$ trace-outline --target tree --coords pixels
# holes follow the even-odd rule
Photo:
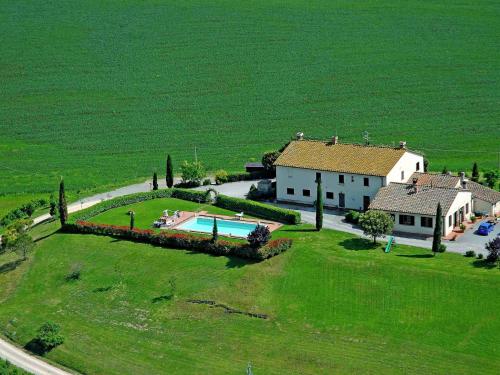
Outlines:
[[[213,223],[212,238],[212,242],[215,243],[217,242],[218,238],[218,229],[216,217],[214,217]]]
[[[498,235],[497,237],[491,240],[487,243],[486,243],[485,247],[488,252],[488,256],[486,258],[487,262],[492,263],[497,263],[500,258],[500,238]]]
[[[135,212],[133,211],[131,211],[129,212],[130,216],[130,230],[133,230],[134,229],[135,219]]]
[[[225,183],[228,182],[228,174],[225,170],[221,169],[215,172],[215,181],[217,185],[220,185]]]
[[[184,183],[189,183],[200,186],[201,181],[206,175],[205,169],[202,163],[197,161],[193,162],[184,161],[181,166],[181,171],[182,179]]]
[[[424,158],[423,165],[424,163],[423,167],[424,165],[424,172],[427,172],[428,171],[429,161],[428,159]]]
[[[261,162],[264,168],[264,169],[268,175],[274,176],[276,172],[276,167],[275,169],[274,163],[281,154],[281,152],[279,151],[269,151],[264,154],[262,158]]]
[[[471,180],[475,182],[479,182],[479,176],[480,178],[477,162],[474,162],[473,164]]]
[[[315,205],[316,207],[316,226],[317,232],[321,230],[323,226],[323,203],[322,188],[321,177],[320,177],[316,180],[317,188],[317,192]]]
[[[23,235],[26,234],[31,225],[32,225],[33,221],[32,219],[19,219],[10,224],[6,229],[2,237],[2,248],[8,248],[11,250],[16,251],[15,246],[16,241]]]
[[[57,211],[57,203],[55,199],[54,194],[51,194],[50,197],[50,207],[49,212],[50,216],[55,216]]]
[[[166,184],[168,188],[171,188],[173,186],[174,180],[173,173],[172,160],[170,154],[167,155],[166,170]]]
[[[257,248],[264,245],[270,240],[271,236],[271,235],[270,231],[268,227],[263,225],[257,225],[253,231],[249,233],[247,239],[251,247],[256,248]]]
[[[64,342],[64,337],[60,333],[60,326],[52,322],[45,322],[39,329],[35,338],[37,342],[41,347],[44,352],[47,352],[56,347]]]
[[[27,260],[28,256],[28,255],[33,249],[35,245],[35,244],[31,236],[26,232],[20,234],[14,242],[10,244],[10,248],[14,251],[21,257],[23,261]]]
[[[34,212],[36,208],[33,202],[29,202],[23,206],[22,209],[26,214],[29,217],[31,217]]]
[[[448,170],[446,166],[444,166],[442,172],[442,174],[448,174]]]
[[[66,203],[65,192],[64,181],[62,178],[60,182],[59,193],[59,215],[61,226],[64,226],[68,218],[67,201]]]
[[[383,236],[391,233],[394,225],[392,218],[385,212],[373,210],[370,210],[360,216],[359,224],[363,230],[365,235],[372,237],[375,245],[377,237]]]
[[[494,189],[497,183],[499,176],[499,172],[495,170],[491,170],[484,173],[484,175],[485,181],[489,188]]]
[[[436,211],[435,223],[433,235],[432,250],[432,251],[434,255],[439,252],[440,248],[442,233],[442,208],[440,204],[441,203],[438,203]]]
[[[157,174],[155,171],[153,174],[153,183],[152,181],[153,186],[153,190],[158,190],[158,181]]]

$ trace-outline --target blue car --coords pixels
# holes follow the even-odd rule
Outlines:
[[[486,236],[491,232],[492,232],[494,228],[494,224],[490,222],[485,221],[480,224],[477,231],[477,234]]]

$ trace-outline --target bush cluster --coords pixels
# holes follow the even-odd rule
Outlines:
[[[119,226],[104,224],[98,224],[82,221],[78,221],[73,224],[66,224],[64,230],[68,232],[100,235],[104,235],[151,244],[158,246],[169,248],[191,250],[215,255],[234,256],[250,259],[261,260],[277,255],[285,251],[291,247],[292,241],[288,239],[281,239],[270,241],[264,246],[258,248],[252,247],[248,243],[232,242],[223,240],[213,241],[211,237],[196,236],[191,234],[188,234],[164,231],[160,233],[156,233],[152,230],[131,229],[127,226]]]
[[[285,209],[249,200],[231,197],[219,194],[216,200],[215,205],[219,207],[234,211],[240,212],[240,211],[253,216],[289,224],[299,224],[301,220],[301,216],[299,212],[292,210]]]
[[[0,220],[0,226],[4,227],[8,225],[14,221],[28,217],[31,217],[35,210],[42,207],[46,207],[49,203],[47,199],[42,198],[42,199],[33,200],[17,208],[10,211],[4,216]]]
[[[176,198],[195,202],[206,203],[209,198],[209,193],[202,191],[198,191],[175,188],[164,189],[147,192],[137,193],[114,198],[95,205],[70,216],[69,223],[74,223],[78,220],[86,220],[108,210],[127,205],[144,201],[161,198]]]
[[[345,215],[345,221],[349,223],[356,224],[360,223],[359,222],[359,219],[362,214],[360,212],[352,210],[349,210]]]
[[[465,257],[474,257],[476,256],[475,251],[471,250],[469,250],[465,252]]]

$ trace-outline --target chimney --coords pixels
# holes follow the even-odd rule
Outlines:
[[[399,148],[402,149],[406,149],[406,141],[400,141],[399,144]]]
[[[332,137],[332,145],[334,145],[338,144],[338,139],[339,139],[337,135],[336,135]]]
[[[302,132],[297,132],[296,135],[296,139],[299,140],[303,140],[304,136],[304,133]]]
[[[466,189],[467,181],[466,177],[465,176],[465,171],[464,173],[463,171],[459,173],[460,179],[460,184],[462,188]]]
[[[417,179],[416,177],[412,179],[413,189],[414,193],[417,193],[418,191],[418,177]]]

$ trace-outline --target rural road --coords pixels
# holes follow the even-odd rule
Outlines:
[[[5,341],[0,338],[0,358],[4,358],[17,366],[37,375],[59,375],[68,373],[46,363]],[[94,205],[102,201],[129,194],[150,191],[151,187],[150,180],[145,182],[131,185],[88,197],[68,205],[68,212],[72,213]],[[473,250],[477,253],[487,254],[483,246],[486,241],[500,233],[500,225],[498,225],[494,232],[487,237],[476,236],[472,230],[454,242],[444,241],[449,252],[463,253],[467,250]],[[343,216],[338,211],[324,210],[324,227],[355,234],[364,237],[360,229],[343,221]],[[243,198],[252,184],[256,184],[256,181],[244,181],[215,186],[202,186],[195,190],[205,190],[209,188],[213,188],[222,194]],[[315,213],[313,207],[301,207],[282,204],[278,204],[279,206],[296,210],[301,213],[303,222],[315,224]],[[395,236],[396,243],[426,248],[431,248],[432,242],[428,240]],[[46,214],[34,218],[34,225],[50,219],[50,215]],[[166,188],[165,181],[159,181],[159,188]]]
[[[49,364],[31,355],[17,347],[1,339],[0,340],[0,356],[20,368],[24,369],[24,370],[36,375],[70,375],[72,374]]]

